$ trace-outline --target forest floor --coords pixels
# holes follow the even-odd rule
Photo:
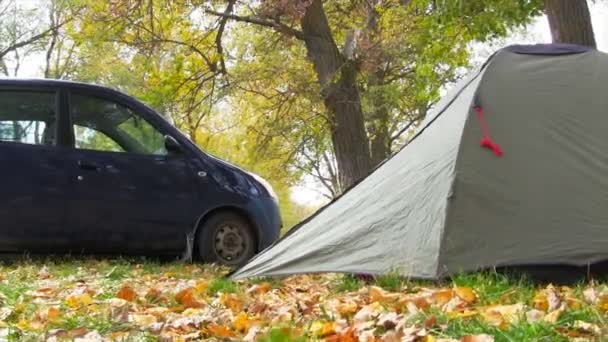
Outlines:
[[[385,276],[366,283],[350,276],[334,275],[305,276],[233,282],[225,279],[226,270],[205,265],[144,261],[78,259],[57,261],[21,261],[2,264],[0,268],[0,340],[29,341],[188,341],[192,340],[237,341],[309,341],[314,340],[343,342],[366,341],[479,341],[601,341],[608,333],[608,285],[603,283],[583,283],[573,286],[534,285],[493,273],[476,274],[456,277],[450,282],[439,285],[431,283],[409,282],[395,276]]]

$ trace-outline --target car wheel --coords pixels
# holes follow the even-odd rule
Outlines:
[[[229,212],[222,212],[213,215],[207,219],[199,229],[197,241],[197,245],[200,256],[203,262],[216,263],[230,267],[244,265],[255,253],[255,240],[252,228],[249,222],[239,215]]]

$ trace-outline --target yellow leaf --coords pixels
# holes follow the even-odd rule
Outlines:
[[[358,305],[354,302],[349,302],[345,303],[341,303],[338,307],[338,312],[343,316],[349,316],[355,314],[358,310]]]
[[[249,329],[251,321],[246,313],[242,312],[237,315],[234,320],[234,326],[237,331],[244,332],[246,333]]]
[[[66,305],[72,308],[78,308],[84,306],[90,305],[93,301],[91,297],[88,293],[83,293],[85,294],[68,296],[65,301]]]
[[[24,330],[29,330],[31,329],[29,323],[29,321],[24,319],[21,319],[16,325],[19,329]]]
[[[323,337],[331,335],[335,333],[335,323],[333,322],[326,322],[328,323],[324,323],[320,332],[320,337]]]
[[[542,311],[547,311],[549,306],[548,300],[546,294],[542,291],[538,291],[535,295],[533,299],[533,304],[534,308],[535,308]]]
[[[195,286],[193,290],[197,293],[195,294],[201,295],[205,294],[208,288],[209,283],[206,281],[198,281]]]

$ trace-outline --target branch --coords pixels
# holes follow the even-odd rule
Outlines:
[[[8,47],[1,51],[0,52],[0,58],[2,58],[11,52],[20,48],[31,44],[45,37],[51,33],[58,29],[72,19],[65,21],[46,30],[27,39],[22,41],[16,42]]]
[[[224,53],[222,45],[222,38],[225,28],[227,22],[229,18],[225,16],[221,17],[218,29],[215,40],[217,51],[220,57],[220,72],[223,74],[227,74],[227,72],[224,57],[223,55]],[[232,13],[236,0],[229,0],[226,8],[223,15],[228,15]]]
[[[222,18],[229,19],[241,22],[244,22],[261,26],[268,27],[272,28],[279,32],[289,35],[301,40],[306,40],[307,36],[301,31],[284,24],[277,21],[272,21],[263,19],[258,17],[250,16],[240,16],[232,14],[219,12],[211,10],[204,11],[208,14],[214,15]]]
[[[389,139],[389,143],[391,144],[396,140],[404,133],[414,124],[420,120],[425,116],[421,114],[422,115],[419,115],[412,120],[404,127],[392,136]]]

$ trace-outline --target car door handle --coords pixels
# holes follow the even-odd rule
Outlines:
[[[78,165],[80,169],[90,171],[101,171],[101,166],[95,162],[85,161],[80,160],[79,162],[78,160]]]

